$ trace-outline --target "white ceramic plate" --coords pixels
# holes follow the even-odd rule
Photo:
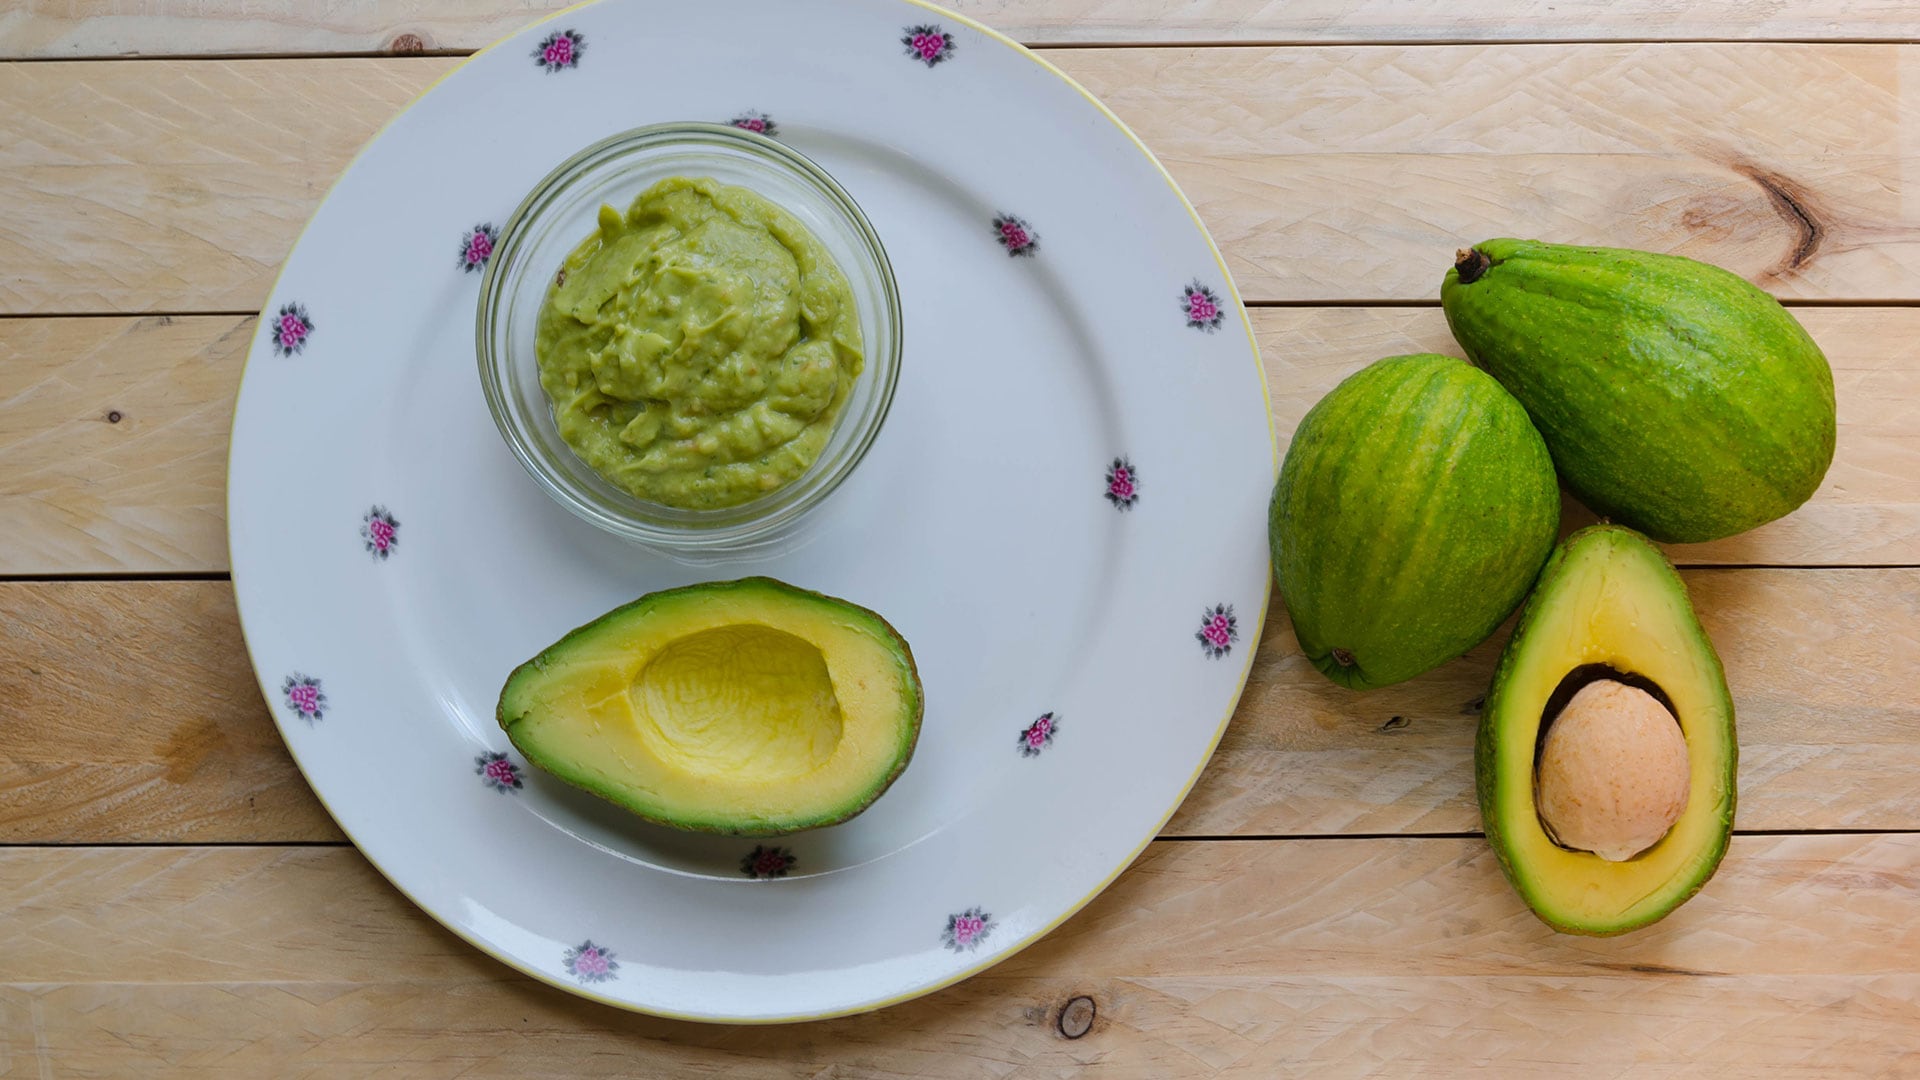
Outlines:
[[[1265,510],[1276,458],[1256,349],[1224,264],[1189,205],[1132,134],[1081,89],[1028,51],[960,17],[903,0],[666,2],[609,0],[563,13],[473,57],[388,126],[338,182],[287,261],[249,358],[232,435],[229,514],[234,584],[254,665],[292,754],[341,827],[396,886],[467,941],[534,977],[618,1006],[687,1018],[761,1022],[855,1012],[924,993],[1004,959],[1078,910],[1130,863],[1177,806],[1211,753],[1240,693],[1267,606]],[[484,405],[475,367],[474,305],[493,230],[552,166],[603,135],[648,123],[686,118],[757,122],[831,171],[863,207],[890,251],[904,305],[906,354],[892,414],[864,463],[779,556],[715,567],[682,566],[598,532],[550,501],[507,452]],[[916,757],[898,783],[864,815],[842,826],[758,843],[658,829],[533,770],[511,753],[493,711],[506,672],[571,628],[647,591],[757,572],[844,597],[881,612],[913,644],[927,705]]]

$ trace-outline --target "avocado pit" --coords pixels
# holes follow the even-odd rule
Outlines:
[[[1539,817],[1549,836],[1562,847],[1591,852],[1610,862],[1623,862],[1644,852],[1664,838],[1686,809],[1690,785],[1688,746],[1677,720],[1660,699],[1642,688],[1610,678],[1596,678],[1577,689],[1548,726],[1541,740],[1535,778],[1535,797]]]

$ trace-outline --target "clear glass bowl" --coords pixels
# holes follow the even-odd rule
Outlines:
[[[477,345],[480,377],[492,417],[515,456],[548,494],[574,514],[616,535],[670,553],[695,556],[762,549],[783,540],[802,516],[826,498],[857,467],[880,430],[894,394],[901,360],[901,315],[895,280],[885,249],[862,211],[832,177],[803,155],[771,138],[725,125],[675,122],[638,128],[602,140],[570,158],[537,184],[504,225],[484,275],[478,308]],[[550,401],[540,385],[534,347],[536,322],[550,284],[566,256],[597,228],[596,213],[604,203],[624,211],[638,194],[657,181],[673,176],[706,177],[747,188],[795,215],[832,254],[853,290],[865,352],[864,366],[820,456],[799,478],[751,502],[715,510],[686,510],[640,499],[603,479],[568,447],[558,432]]]

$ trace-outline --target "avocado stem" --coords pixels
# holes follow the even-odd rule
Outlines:
[[[1330,650],[1332,658],[1343,668],[1350,668],[1356,665],[1356,659],[1351,652],[1342,648],[1335,647]]]
[[[1471,284],[1480,279],[1491,266],[1491,259],[1476,248],[1470,248],[1463,251],[1457,251],[1455,266],[1459,282],[1464,285]]]

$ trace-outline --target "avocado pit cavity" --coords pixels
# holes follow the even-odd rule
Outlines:
[[[772,779],[800,776],[826,763],[843,738],[844,717],[821,649],[794,634],[762,625],[740,624],[713,628],[673,641],[642,670],[634,686],[641,736],[658,758],[694,775],[716,776],[748,774]]]
[[[1547,729],[1536,768],[1535,795],[1539,817],[1551,837],[1562,847],[1591,852],[1613,863],[1628,860],[1657,844],[1680,818],[1688,803],[1690,774],[1687,742],[1674,716],[1649,692],[1611,679],[1596,679],[1578,690]]]

